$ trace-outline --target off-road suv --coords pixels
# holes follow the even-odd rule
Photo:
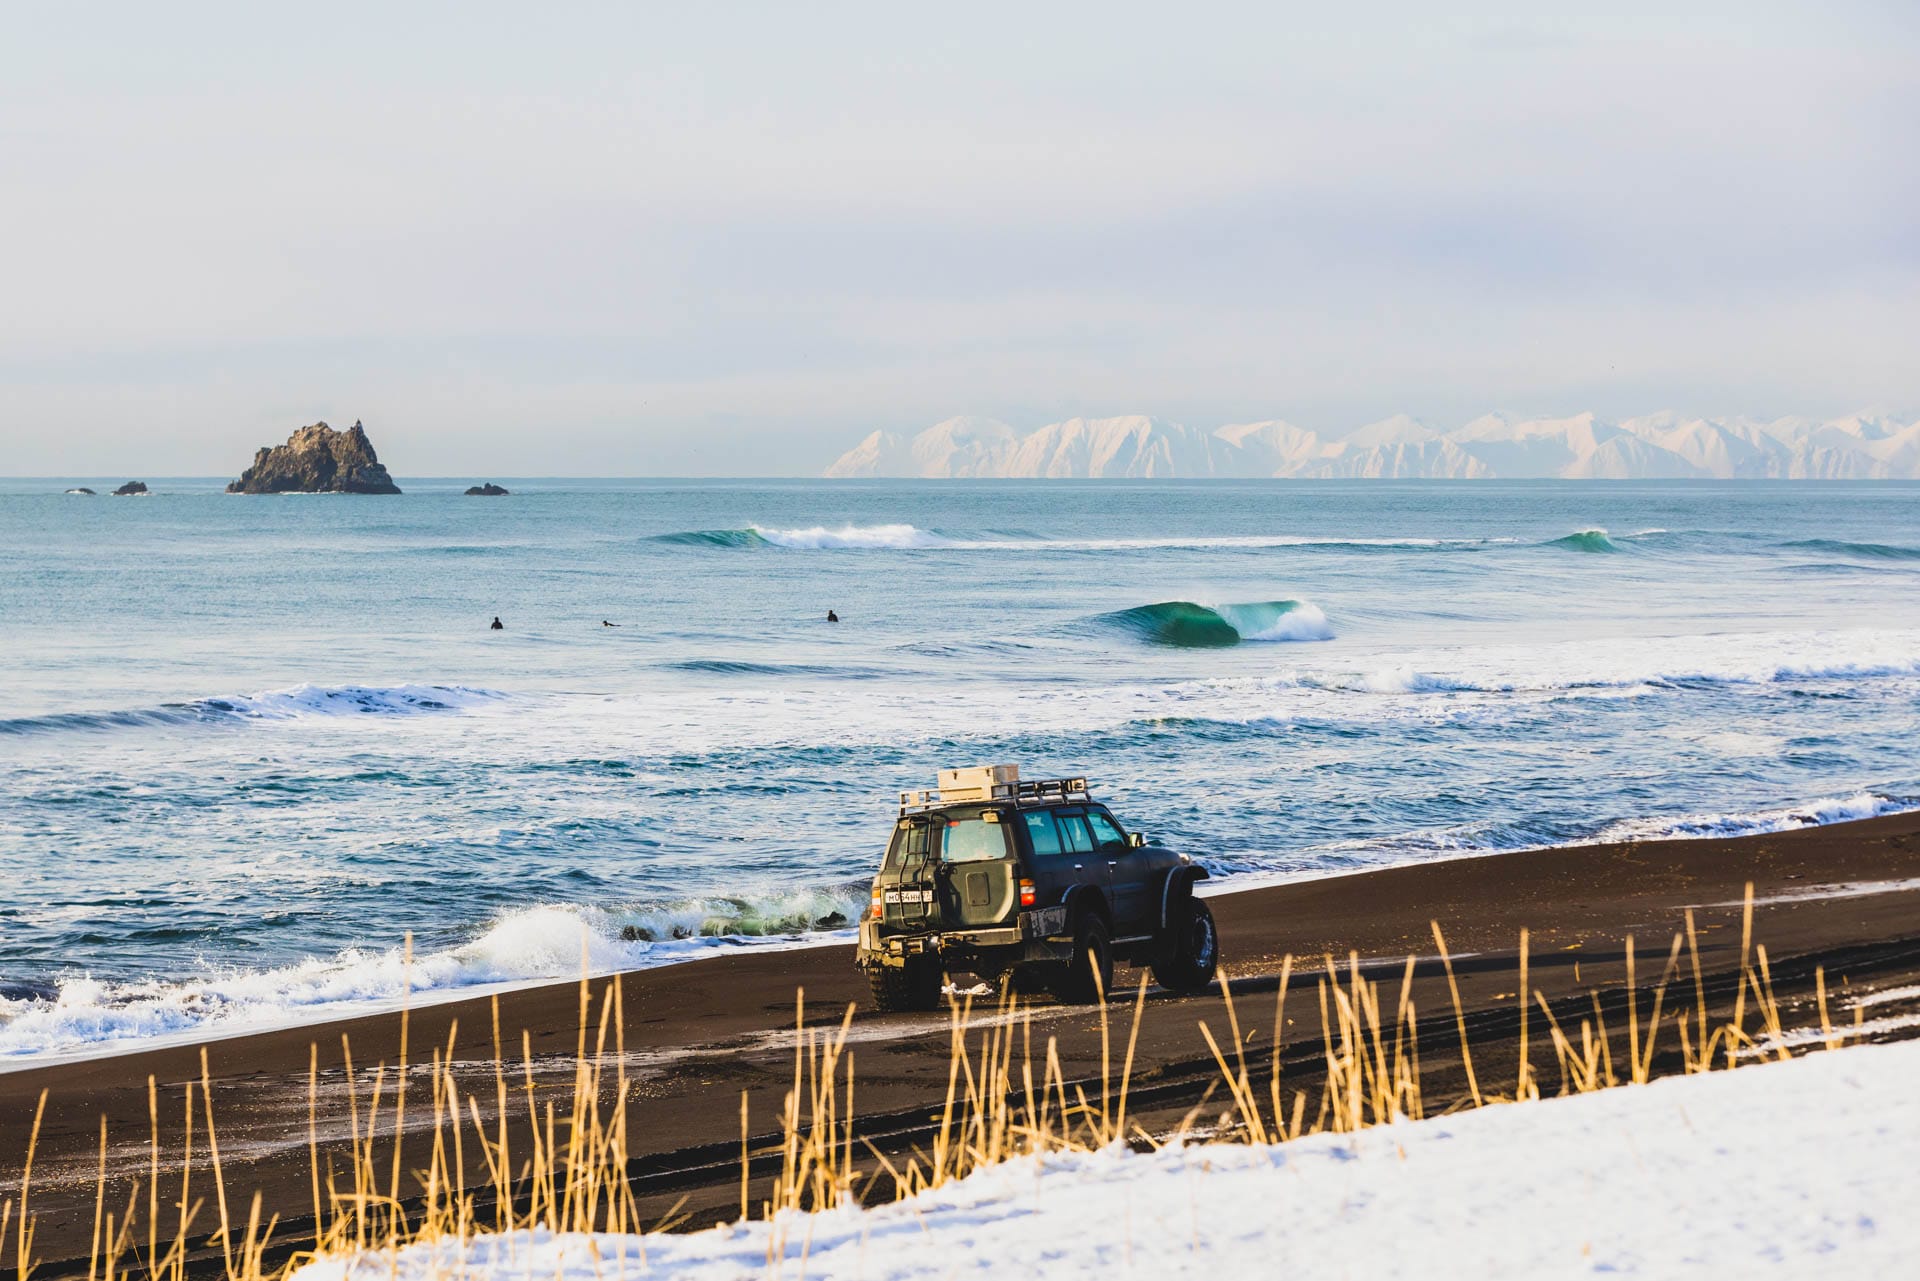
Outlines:
[[[1104,806],[1093,801],[1084,778],[1021,781],[1014,765],[940,771],[938,790],[902,792],[898,818],[860,928],[857,962],[867,973],[875,1007],[882,1011],[931,1009],[939,1003],[946,973],[967,972],[1007,989],[1045,986],[1064,1001],[1091,1002],[1110,989],[1114,960],[1150,965],[1159,985],[1182,992],[1205,988],[1214,978],[1219,948],[1212,914],[1192,888],[1209,873],[1187,858],[1125,831]]]

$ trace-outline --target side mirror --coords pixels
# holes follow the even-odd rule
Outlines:
[[[1144,834],[1138,831],[1129,833],[1128,838],[1128,847],[1135,849],[1144,847],[1147,843]]]

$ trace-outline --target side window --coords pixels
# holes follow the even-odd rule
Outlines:
[[[1089,810],[1086,815],[1094,840],[1101,849],[1125,849],[1127,844],[1125,835],[1111,820],[1106,814],[1098,810]]]
[[[1041,858],[1058,855],[1064,852],[1062,842],[1052,814],[1045,810],[1023,812],[1023,817],[1035,856]]]
[[[924,822],[914,823],[903,820],[898,824],[887,860],[888,865],[896,867],[911,861],[924,861],[929,852],[930,825]]]
[[[1089,853],[1095,848],[1084,814],[1059,812],[1056,816],[1064,842],[1068,850],[1073,853]]]

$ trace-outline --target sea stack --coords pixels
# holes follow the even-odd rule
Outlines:
[[[336,432],[324,422],[299,428],[283,446],[259,449],[251,466],[235,481],[229,484],[226,492],[248,494],[305,493],[401,494],[378,458],[361,424],[358,420],[347,432]]]
[[[128,481],[113,491],[113,496],[133,496],[146,495],[149,491],[147,486],[142,481]]]
[[[490,481],[481,485],[473,486],[465,490],[465,496],[508,496],[510,491]]]

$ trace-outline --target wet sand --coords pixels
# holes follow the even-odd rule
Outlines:
[[[1447,1047],[1454,1015],[1428,923],[1438,920],[1453,954],[1483,1090],[1514,1079],[1520,930],[1529,930],[1529,983],[1552,1002],[1624,999],[1626,936],[1636,938],[1640,987],[1654,984],[1691,906],[1709,1003],[1730,999],[1739,969],[1743,888],[1755,885],[1755,941],[1764,944],[1788,1021],[1818,1024],[1811,994],[1820,968],[1842,1015],[1852,995],[1920,980],[1920,815],[1900,815],[1779,834],[1567,847],[1382,870],[1220,894],[1212,898],[1245,1039],[1269,1047],[1276,978],[1284,955],[1295,956],[1295,1002],[1288,1007],[1287,1062],[1319,1053],[1312,970],[1356,953],[1367,974],[1399,985],[1408,956],[1416,956],[1412,998],[1437,1035],[1421,1042],[1429,1097],[1441,1106],[1461,1090],[1458,1056]],[[83,1272],[93,1218],[102,1116],[109,1130],[107,1206],[123,1206],[147,1167],[150,1077],[159,1103],[162,1151],[177,1154],[183,1098],[206,1056],[228,1196],[243,1207],[257,1189],[294,1236],[312,1213],[308,1136],[309,1064],[316,1063],[321,1161],[341,1148],[348,1125],[342,1039],[349,1041],[362,1103],[375,1066],[400,1060],[402,1019],[383,1015],[0,1073],[0,1199],[19,1196],[21,1163],[40,1092],[47,1093],[31,1188],[43,1277]],[[833,1027],[866,990],[847,946],[747,952],[623,975],[620,982],[626,1070],[637,1088],[630,1118],[635,1184],[643,1209],[660,1214],[683,1197],[694,1222],[709,1222],[738,1204],[741,1091],[748,1093],[753,1133],[770,1136],[792,1076],[796,990],[804,989],[807,1024]],[[883,1016],[858,1013],[852,1023],[860,1133],[902,1151],[947,1091],[949,1022],[947,1014]],[[1225,1027],[1219,989],[1190,997],[1150,992],[1140,1028],[1137,1099],[1145,1128],[1170,1128],[1204,1098],[1215,1074],[1197,1024]],[[579,982],[560,982],[498,997],[499,1036],[517,1081],[529,1054],[537,1087],[570,1096],[582,996]],[[494,1090],[494,1002],[479,998],[417,1008],[406,1023],[410,1062],[449,1052],[464,1086],[490,1101]],[[1056,1037],[1069,1080],[1099,1077],[1101,1020],[1095,1010],[1039,1002],[1033,1012],[1034,1038]],[[1531,1061],[1551,1093],[1553,1056],[1536,1048]],[[423,1082],[409,1121],[431,1121]],[[596,1018],[609,980],[588,985]],[[1876,1017],[1913,1009],[1896,1001],[1872,1007]],[[1137,975],[1123,970],[1116,983],[1130,996]],[[12,1267],[12,1239],[0,1245],[0,1267]]]

